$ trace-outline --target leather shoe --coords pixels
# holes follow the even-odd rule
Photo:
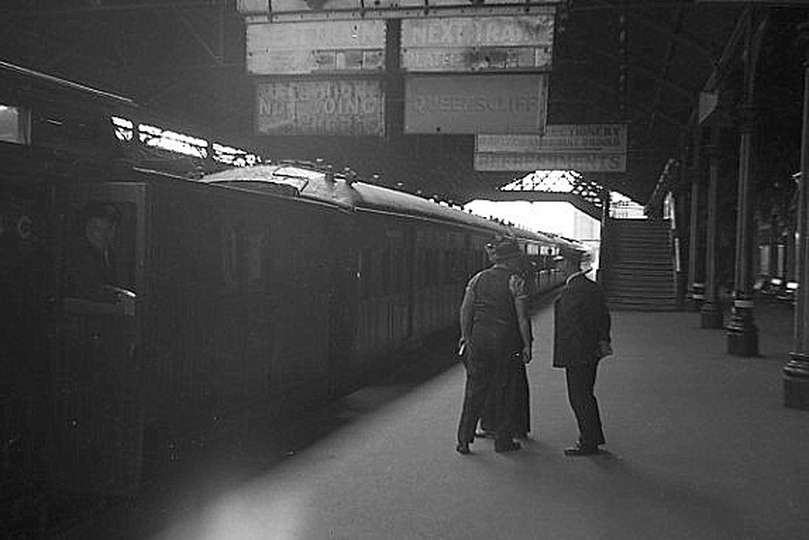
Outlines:
[[[497,441],[496,439],[494,447],[495,452],[500,453],[507,452],[516,451],[521,449],[521,445],[517,442],[513,440],[509,440]]]
[[[576,446],[569,448],[564,449],[564,454],[567,456],[586,456],[598,454],[599,450],[598,446],[584,446],[577,444]]]
[[[456,447],[456,451],[460,454],[465,455],[467,455],[471,453],[471,451],[469,447],[469,443],[465,443],[459,442]]]

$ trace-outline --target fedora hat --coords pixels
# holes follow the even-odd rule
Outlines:
[[[498,262],[507,260],[522,256],[523,253],[516,241],[510,238],[503,238],[489,243],[487,246],[491,257],[496,262]]]

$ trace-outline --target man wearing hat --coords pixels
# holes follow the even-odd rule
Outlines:
[[[88,308],[94,313],[106,312],[132,315],[134,310],[134,294],[117,286],[115,257],[112,249],[120,216],[115,206],[108,203],[94,201],[87,204],[79,214],[77,237],[67,257],[67,272],[66,295],[71,298],[71,305],[80,309]]]
[[[594,392],[597,368],[600,359],[612,353],[610,333],[611,318],[600,286],[586,276],[591,269],[589,257],[582,260],[581,264],[569,264],[566,270],[568,276],[564,287],[554,306],[555,321],[553,366],[565,369],[569,402],[577,420],[580,438],[575,446],[565,449],[564,454],[570,456],[584,456],[598,453],[598,446],[605,443],[598,405]]]
[[[515,384],[518,363],[528,363],[531,359],[532,337],[529,313],[529,298],[525,281],[519,273],[520,263],[523,253],[516,241],[510,238],[499,238],[486,247],[494,265],[472,276],[467,286],[460,311],[461,338],[460,346],[467,373],[464,401],[458,429],[457,451],[462,454],[470,453],[469,445],[473,442],[476,427],[488,400],[494,413],[495,452],[506,452],[520,449],[520,445],[513,439],[514,428],[511,424],[513,407],[510,402],[516,394],[511,386]]]
[[[118,221],[117,212],[112,205],[99,202],[91,202],[86,205],[79,215],[79,238],[68,261],[71,261],[69,287],[76,296],[99,301],[112,300],[111,296],[104,286],[115,284],[115,266],[111,249]]]

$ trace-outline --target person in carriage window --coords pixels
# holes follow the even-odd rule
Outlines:
[[[86,205],[79,217],[79,237],[67,255],[67,295],[78,308],[89,308],[97,312],[122,313],[131,315],[134,309],[134,294],[117,286],[115,257],[113,245],[120,216],[114,205],[101,202],[91,202]]]

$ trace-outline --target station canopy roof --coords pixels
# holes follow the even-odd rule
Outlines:
[[[520,174],[474,172],[472,158],[475,137],[468,135],[411,135],[389,134],[385,137],[262,137],[254,135],[254,84],[245,67],[245,22],[233,0],[11,0],[5,2],[0,35],[0,59],[132,98],[145,110],[158,111],[167,127],[241,147],[271,158],[325,159],[339,169],[348,166],[366,177],[378,172],[382,183],[460,202],[512,182]],[[688,126],[693,125],[702,93],[727,88],[730,102],[738,101],[742,86],[745,10],[768,14],[756,86],[762,128],[761,159],[772,178],[797,172],[800,162],[800,123],[803,99],[802,48],[798,39],[798,25],[809,20],[809,9],[791,1],[736,2],[728,0],[573,0],[560,2],[549,87],[548,124],[626,123],[628,127],[627,173],[585,173],[585,177],[644,204],[650,197],[668,163],[683,158],[683,147],[690,144]],[[486,7],[486,0],[469,4]]]

